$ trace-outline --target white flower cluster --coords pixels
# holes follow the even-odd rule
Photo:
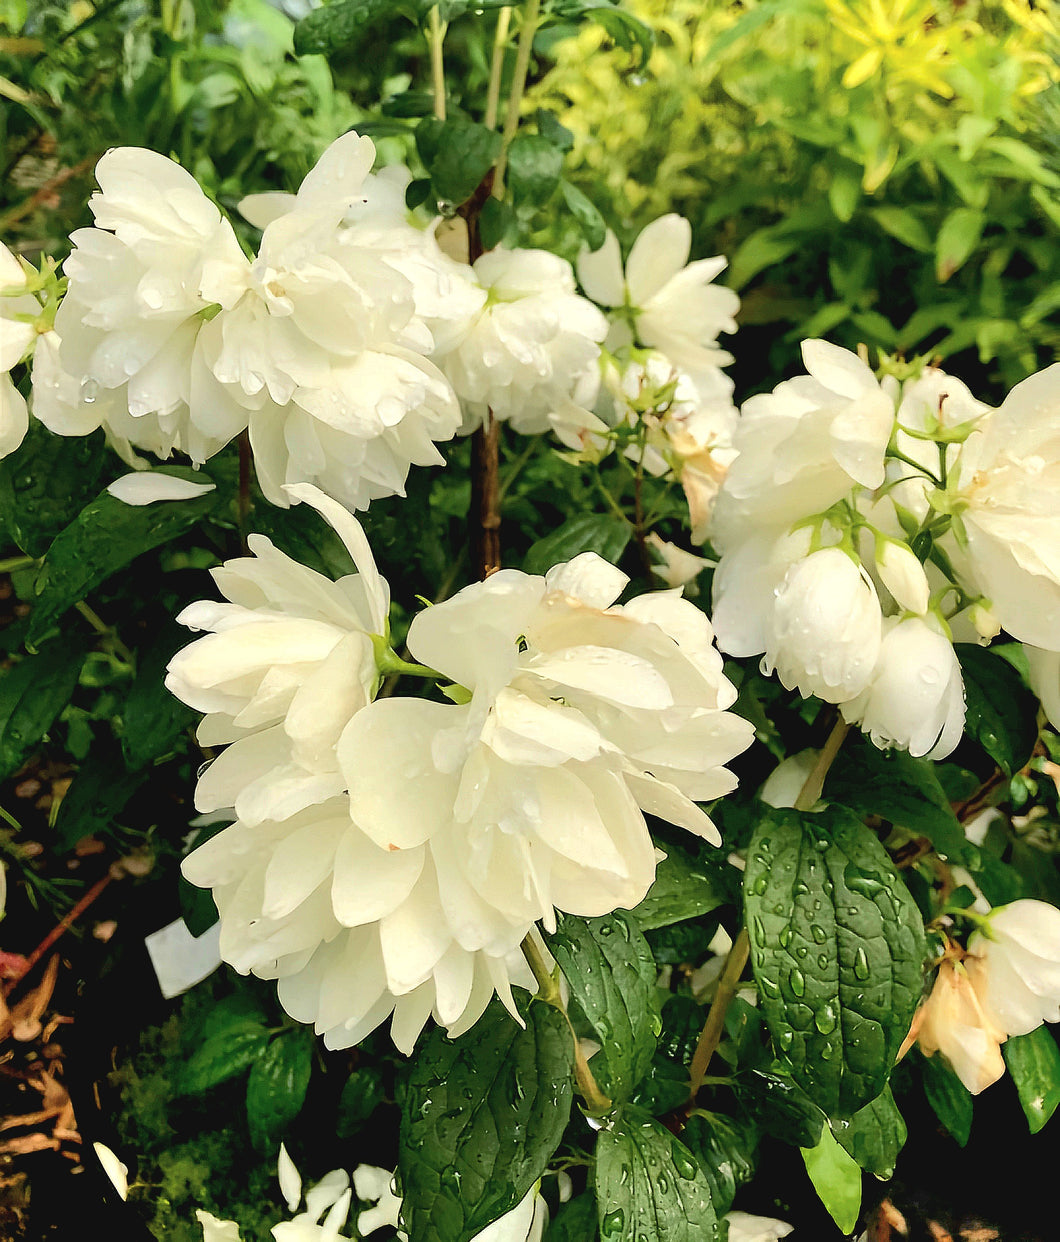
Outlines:
[[[1024,898],[990,912],[970,936],[964,961],[948,958],[941,963],[932,992],[919,1011],[908,1044],[915,1038],[925,1055],[942,1052],[969,1091],[977,1094],[1005,1074],[1005,1064],[999,1047],[1007,1038],[1031,1033],[1044,1022],[1060,1022],[1060,910],[1045,902]]]
[[[437,444],[481,421],[487,408],[522,431],[547,430],[549,412],[573,398],[593,400],[599,382],[596,361],[608,325],[596,307],[576,294],[571,266],[545,251],[497,249],[470,266],[446,256],[434,237],[439,220],[419,228],[404,206],[408,169],[388,168],[371,173],[376,151],[369,139],[350,133],[332,143],[295,194],[269,193],[244,198],[239,210],[263,234],[256,256],[245,256],[231,224],[184,169],[162,155],[135,147],[110,150],[96,165],[100,189],[90,202],[96,225],[73,233],[66,296],[34,361],[32,412],[57,434],[81,435],[101,426],[132,465],[139,449],[164,458],[178,450],[200,464],[247,428],[260,484],[270,502],[286,505],[285,484],[313,482],[354,510],[402,490],[411,465],[442,464]],[[25,432],[26,406],[5,379],[1,452],[12,452]],[[22,358],[28,324],[5,331],[4,370]],[[0,287],[25,278],[6,250],[0,257]],[[16,301],[5,298],[5,317],[21,313]]]
[[[599,460],[615,447],[653,476],[679,478],[689,506],[693,542],[702,543],[707,536],[712,505],[725,471],[734,456],[731,442],[738,414],[732,402],[733,383],[721,370],[733,357],[717,345],[718,334],[735,332],[739,298],[734,291],[712,283],[727,263],[721,256],[688,263],[692,230],[686,219],[672,213],[650,223],[635,240],[623,271],[618,241],[610,230],[601,249],[583,252],[577,263],[578,277],[587,295],[611,313],[601,384],[595,406],[586,391],[551,414],[551,423],[559,438],[582,459]]]
[[[882,748],[893,746],[938,759],[950,753],[962,735],[964,719],[963,681],[952,640],[992,638],[1002,626],[1014,637],[1054,653],[1060,650],[1060,366],[1052,367],[1017,386],[997,411],[974,400],[960,381],[933,368],[901,384],[890,376],[879,382],[863,360],[819,339],[802,343],[807,375],[784,382],[771,393],[751,398],[742,409],[735,444],[739,454],[728,472],[715,509],[712,540],[722,555],[715,579],[714,619],[720,647],[736,656],[762,655],[763,672],[776,673],[786,687],[837,705]]]
[[[628,579],[591,552],[538,577],[506,569],[416,616],[407,637],[411,656],[452,683],[447,704],[416,697],[374,698],[386,654],[388,595],[356,519],[310,485],[288,487],[290,499],[315,505],[342,536],[360,572],[335,583],[292,561],[259,535],[250,540],[252,556],[229,562],[213,574],[227,602],[193,604],[180,615],[184,624],[209,632],[172,659],[166,684],[183,701],[206,714],[198,736],[206,746],[228,745],[199,780],[195,803],[202,812],[234,806],[237,821],[189,855],[183,870],[192,883],[212,888],[222,920],[221,954],[236,969],[278,979],[280,1000],[294,1017],[314,1024],[330,1047],[352,1046],[391,1015],[394,1042],[408,1052],[430,1014],[454,1035],[471,1027],[496,992],[514,1010],[510,984],[533,985],[519,947],[538,922],[554,930],[556,909],[588,916],[638,904],[653,881],[657,855],[643,815],[651,813],[718,843],[717,832],[700,806],[733,789],[736,781],[723,766],[752,742],[753,726],[727,710],[735,700],[705,614],[670,590],[615,604]]]

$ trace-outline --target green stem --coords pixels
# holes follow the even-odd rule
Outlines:
[[[382,677],[393,675],[415,676],[435,680],[446,680],[444,675],[424,665],[404,660],[390,648],[385,637],[378,635],[371,636],[374,649],[377,669]]]
[[[915,469],[919,474],[928,478],[939,487],[943,486],[941,480],[921,463],[900,451],[892,445],[887,448],[887,456],[899,460]]]
[[[133,654],[120,638],[114,628],[107,625],[91,607],[84,600],[76,602],[75,607],[98,635],[109,638],[116,654],[128,665],[135,667],[136,660]]]
[[[814,767],[807,778],[794,804],[794,810],[809,811],[819,801],[825,778],[850,728],[849,724],[840,717],[836,722],[819,755]]]
[[[562,1013],[572,1037],[575,1063],[575,1077],[589,1114],[599,1116],[609,1112],[613,1102],[601,1090],[595,1080],[563,1001],[558,979],[558,967],[554,973],[549,971],[531,933],[524,938],[521,945],[522,952],[539,986],[538,998]]]
[[[503,147],[496,166],[493,190],[494,195],[499,198],[503,196],[503,181],[508,149],[519,125],[521,105],[528,72],[533,40],[537,29],[540,13],[540,0],[528,0],[518,43],[512,83],[506,110],[503,131]]]
[[[505,7],[499,10],[495,32],[486,105],[483,123],[488,129],[495,129],[497,122],[502,74],[511,15],[511,7]]]
[[[9,573],[32,565],[36,563],[36,559],[27,555],[19,555],[0,560],[0,573]]]
[[[444,72],[443,46],[447,23],[442,22],[438,7],[434,6],[430,9],[427,39],[429,45],[435,117],[443,122],[446,118],[446,88]]]

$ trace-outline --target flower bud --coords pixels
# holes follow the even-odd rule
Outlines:
[[[930,594],[930,587],[922,564],[906,544],[887,538],[877,540],[876,555],[876,567],[881,581],[902,608],[919,615],[927,610]]]

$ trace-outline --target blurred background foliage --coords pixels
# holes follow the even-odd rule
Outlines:
[[[533,103],[551,108],[575,135],[572,176],[627,240],[656,215],[674,209],[692,220],[698,252],[729,256],[728,281],[744,299],[735,370],[738,396],[769,387],[796,360],[798,340],[819,334],[853,349],[861,342],[883,350],[945,358],[987,400],[1058,356],[1060,333],[1055,312],[1060,308],[1060,9],[1050,0],[766,0],[709,4],[698,0],[631,0],[631,8],[656,30],[657,44],[646,68],[635,68],[591,26],[551,48],[556,65],[538,85]]]

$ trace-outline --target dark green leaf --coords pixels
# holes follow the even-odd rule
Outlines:
[[[941,856],[974,868],[978,861],[978,850],[966,838],[930,761],[914,757],[903,751],[880,751],[864,739],[857,739],[841,751],[825,782],[824,797],[863,816],[874,815],[930,839]]]
[[[181,875],[178,878],[178,897],[182,917],[191,935],[197,938],[216,924],[220,916],[213,898],[211,890],[194,886]]]
[[[410,181],[406,188],[405,197],[406,206],[411,212],[426,202],[430,194],[431,184],[429,178],[420,178]]]
[[[353,47],[373,23],[383,18],[403,13],[409,15],[411,5],[402,5],[393,0],[338,0],[333,3],[312,11],[299,21],[294,29],[294,50],[297,55],[324,54]]]
[[[403,1198],[403,1226],[411,1242],[465,1242],[518,1204],[543,1172],[566,1129],[572,1098],[573,1049],[570,1032],[561,1013],[541,1002],[522,1003],[527,1027],[521,1028],[496,1000],[468,1033],[453,1041],[436,1027],[423,1042],[412,1066],[402,1110],[398,1165]]]
[[[968,1143],[973,1117],[973,1100],[969,1091],[940,1055],[929,1057],[920,1057],[924,1090],[928,1102],[942,1124],[962,1148]]]
[[[55,821],[55,847],[60,851],[70,850],[81,839],[111,827],[138,788],[148,779],[150,773],[144,770],[128,771],[116,754],[95,754],[90,756],[74,778],[60,805]]]
[[[523,566],[524,572],[532,574],[543,574],[554,565],[568,561],[582,552],[593,551],[612,563],[617,562],[628,544],[632,531],[629,523],[615,515],[608,514],[582,513],[567,521],[557,530],[537,541],[528,550]]]
[[[61,638],[46,645],[37,654],[26,657],[0,673],[0,778],[6,777],[17,770],[27,756],[31,754],[69,700],[76,686],[86,655],[85,644]]]
[[[921,994],[924,936],[920,913],[875,835],[853,815],[834,806],[817,814],[774,809],[759,823],[750,846],[744,880],[745,911],[754,973],[765,1017],[778,1053],[789,1061],[793,1078],[829,1117],[849,1117],[882,1091]]]
[[[595,1242],[598,1237],[598,1222],[596,1200],[591,1191],[586,1191],[562,1206],[548,1226],[545,1236],[545,1242]]]
[[[1029,762],[1038,736],[1037,717],[1038,701],[1009,662],[992,652],[973,644],[957,644],[956,649],[961,664],[966,696],[966,730],[998,765],[1007,777],[1011,777]]]
[[[662,1116],[687,1103],[689,1095],[689,1074],[685,1066],[657,1054],[653,1059],[646,1075],[642,1077],[630,1098],[632,1103],[656,1116]],[[596,1054],[591,1062],[595,1073],[598,1057],[602,1054]]]
[[[1010,1037],[1002,1046],[1005,1062],[1016,1086],[1021,1105],[1026,1116],[1031,1134],[1037,1133],[1043,1128],[1060,1104],[1060,1051],[1051,1028],[1044,1024],[1028,1034]]]
[[[654,34],[651,28],[625,10],[593,6],[587,14],[590,19],[602,26],[612,40],[625,50],[631,52],[636,48],[639,53],[638,61],[641,67],[646,66],[654,46]]]
[[[736,898],[729,875],[734,869],[726,866],[724,870],[714,865],[710,859],[699,860],[686,850],[666,843],[667,857],[657,865],[655,879],[647,894],[632,912],[639,926],[644,930],[658,928],[707,913]]]
[[[234,1017],[225,1026],[212,1030],[195,1049],[190,1058],[177,1074],[176,1088],[177,1094],[199,1094],[242,1073],[263,1055],[270,1038],[264,1025],[250,1017],[241,1018]]]
[[[762,1131],[783,1142],[800,1147],[812,1147],[818,1143],[825,1118],[822,1112],[789,1076],[774,1071],[756,1070],[749,1074],[740,1076],[737,1088],[738,1097],[752,1119]]]
[[[737,1189],[751,1180],[755,1171],[755,1155],[758,1139],[755,1127],[748,1122],[716,1114],[707,1115],[695,1114],[689,1120],[682,1132],[682,1140],[697,1158],[710,1185],[712,1202],[718,1217],[724,1215],[731,1207]]]
[[[698,1161],[680,1141],[658,1121],[635,1107],[626,1107],[610,1125],[598,1133],[596,1150],[595,1187],[602,1242],[639,1242],[646,1238],[654,1242],[710,1242],[718,1236],[717,1216],[711,1201],[710,1185]]]
[[[626,1099],[650,1066],[661,1027],[656,982],[657,969],[649,947],[631,915],[618,912],[592,920],[563,915],[556,931],[547,942],[570,987],[570,992],[602,1047],[593,1060],[594,1073],[603,1090],[617,1102]]]
[[[311,1027],[281,1033],[271,1040],[260,1057],[253,1062],[247,1084],[246,1105],[249,1129],[254,1146],[260,1151],[272,1153],[278,1141],[301,1110],[311,1077],[314,1036]]]
[[[460,116],[444,121],[432,117],[426,117],[418,124],[415,132],[418,151],[430,175],[435,196],[456,206],[464,202],[472,195],[495,162],[502,148],[501,134]]]
[[[381,106],[381,111],[384,116],[402,118],[423,117],[431,114],[434,106],[434,98],[433,93],[425,91],[415,91],[409,90],[385,100]]]
[[[535,115],[539,134],[553,146],[564,152],[572,150],[574,143],[574,136],[572,132],[561,124],[554,114],[544,109],[538,109]]]
[[[857,1112],[848,1121],[836,1120],[832,1126],[835,1137],[861,1168],[884,1180],[893,1176],[896,1160],[907,1138],[907,1129],[889,1086],[880,1095]]]
[[[139,655],[137,673],[122,709],[122,746],[126,762],[130,768],[137,769],[171,752],[180,737],[198,718],[198,714],[181,703],[164,685],[165,669],[171,657],[191,640],[188,630],[172,621],[155,635]]]
[[[606,233],[606,225],[600,212],[588,197],[574,185],[565,180],[561,180],[560,189],[565,202],[577,222],[590,249],[594,251],[604,244]]]
[[[382,1080],[378,1071],[369,1067],[360,1067],[351,1073],[340,1095],[336,1133],[338,1138],[345,1140],[354,1138],[372,1115],[384,1097]]]
[[[66,437],[55,435],[31,418],[28,432],[20,447],[0,462],[0,517],[19,548],[30,556],[42,557],[52,540],[97,494],[102,483],[106,457],[104,432],[98,431],[88,436]]]
[[[540,135],[521,133],[515,137],[509,148],[507,160],[507,185],[516,204],[543,207],[552,196],[559,184],[563,166],[563,153],[546,138]]]
[[[210,513],[219,500],[217,489],[190,500],[157,502],[147,506],[130,506],[105,491],[80,512],[79,516],[53,540],[36,581],[37,599],[30,620],[27,642],[33,644],[43,637],[66,610],[104,580],[143,553],[175,538]],[[187,468],[165,467],[156,472],[202,483],[207,481],[202,474]]]
[[[487,251],[507,242],[512,243],[516,239],[518,224],[514,210],[510,203],[490,196],[483,205],[479,219],[480,232],[483,246]]]

